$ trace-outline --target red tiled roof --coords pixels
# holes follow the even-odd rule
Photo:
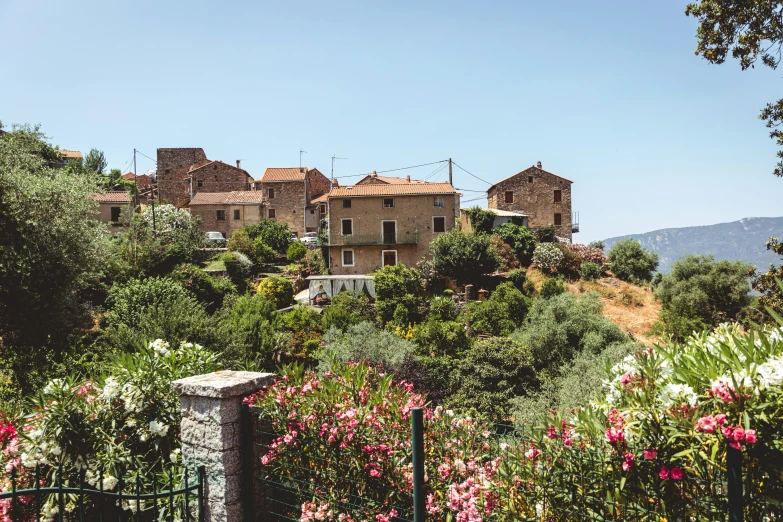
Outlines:
[[[311,200],[312,205],[313,204],[317,204],[324,203],[326,202],[328,198],[328,194],[324,194],[320,196]]]
[[[297,168],[299,167],[293,167],[291,168],[267,168],[263,176],[260,181],[263,182],[299,181],[303,181],[305,178],[305,174],[311,169],[307,167]]]
[[[92,200],[99,202],[122,203],[131,203],[131,198],[129,193],[124,191],[110,191],[103,193],[94,193],[89,196]]]
[[[197,170],[204,168],[212,164],[217,163],[221,164],[230,168],[242,171],[246,176],[253,180],[252,176],[245,170],[235,166],[218,160],[213,160],[215,161],[210,160],[210,161],[203,162],[203,161],[193,165],[189,170],[189,173],[193,173]]]
[[[488,193],[492,189],[497,185],[518,175],[522,174],[527,171],[531,169],[536,169],[547,174],[554,176],[570,183],[573,183],[573,181],[563,177],[540,168],[534,165],[499,181],[490,186],[487,190]]]
[[[376,180],[386,184],[417,184],[426,183],[426,181],[420,180],[416,180],[407,178],[399,177],[379,176],[377,175],[369,174],[363,178],[356,183],[356,185],[362,184],[367,180]]]
[[[134,181],[134,177],[135,177],[137,186],[143,189],[149,187],[153,182],[152,178],[148,175],[144,174],[136,176],[131,171],[122,175],[123,179],[130,181]]]
[[[439,194],[457,194],[452,185],[448,183],[407,183],[405,184],[371,184],[355,185],[351,187],[338,187],[331,190],[328,197],[352,197],[375,196],[398,195],[416,195]]]
[[[79,151],[63,149],[58,151],[63,157],[68,158],[83,158],[83,154]]]
[[[262,191],[233,191],[231,192],[202,192],[198,193],[191,199],[190,206],[199,205],[237,204],[261,204],[265,199]]]

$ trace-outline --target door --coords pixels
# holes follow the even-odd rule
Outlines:
[[[382,225],[383,239],[383,244],[396,244],[396,221],[383,221]]]
[[[382,262],[383,260],[383,266],[395,266],[397,263],[397,251],[383,251],[382,255],[383,257]]]

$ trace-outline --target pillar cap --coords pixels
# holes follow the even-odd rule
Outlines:
[[[202,375],[198,375],[171,382],[171,389],[176,393],[182,396],[191,396],[215,398],[229,398],[245,396],[260,390],[262,386],[272,384],[276,374],[268,373],[225,370]]]

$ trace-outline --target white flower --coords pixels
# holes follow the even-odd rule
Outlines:
[[[118,382],[115,377],[111,376],[105,380],[104,385],[101,396],[106,402],[109,402],[116,397],[121,393],[121,388]]]
[[[150,433],[154,436],[165,436],[169,428],[168,426],[155,420],[149,422],[149,429]]]
[[[44,387],[43,392],[45,394],[51,394],[57,391],[64,391],[66,388],[66,383],[61,379],[53,379]]]
[[[154,341],[149,343],[149,348],[154,350],[157,355],[162,355],[164,356],[169,354],[169,350],[170,344],[162,339],[157,339]]]
[[[757,371],[760,385],[764,388],[774,386],[780,386],[783,382],[783,355],[775,357],[771,357],[764,363],[758,366]]]
[[[452,417],[454,416],[454,411],[449,409],[450,410],[446,410],[445,413],[447,416]]]
[[[695,393],[692,387],[686,384],[682,384],[668,383],[661,391],[659,398],[663,406],[666,408],[676,405],[683,404],[683,401],[691,407],[695,407],[698,401],[698,397]]]
[[[176,464],[179,458],[180,450],[179,448],[178,448],[171,452],[169,457],[171,462]]]
[[[141,411],[142,407],[141,400],[141,394],[140,390],[130,383],[126,383],[123,387],[121,397],[119,397],[123,400],[126,411],[133,413]]]
[[[53,446],[49,451],[50,454],[57,456],[61,455],[62,451],[60,447],[58,446]]]
[[[109,491],[114,489],[118,483],[118,479],[110,475],[103,477],[102,486],[104,491]]]
[[[454,462],[454,467],[457,471],[461,472],[465,472],[467,468],[463,460],[457,458]]]

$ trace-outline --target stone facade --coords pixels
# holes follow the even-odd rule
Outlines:
[[[110,224],[110,232],[119,232],[129,225],[133,214],[133,203],[129,193],[122,191],[111,191],[111,192],[91,194],[90,198],[98,203],[94,216],[95,220]]]
[[[204,163],[208,161],[203,148],[157,148],[157,173],[156,177],[160,199],[180,207],[187,205],[190,198],[190,184],[188,178],[188,173],[193,165]]]
[[[254,180],[245,170],[219,161],[213,161],[204,165],[192,168],[188,174],[190,179],[189,191],[191,199],[196,193],[207,192],[217,192],[246,191],[254,189]]]
[[[223,204],[199,205],[191,205],[189,209],[192,215],[201,218],[201,228],[203,232],[216,231],[221,232],[227,240],[230,238],[234,231],[240,229],[247,224],[255,224],[265,217],[264,208],[263,204],[236,204],[227,203]],[[219,219],[219,211],[222,211],[224,219]]]
[[[206,467],[204,518],[205,522],[243,522],[242,492],[247,488],[255,493],[256,484],[242,483],[247,476],[255,477],[256,473],[245,473],[244,466],[254,466],[254,458],[247,462],[244,458],[242,443],[241,416],[242,398],[259,390],[262,386],[273,384],[274,374],[237,371],[220,371],[209,374],[191,377],[172,382],[172,390],[179,395],[182,418],[180,426],[183,463],[191,470],[202,464]]]
[[[256,190],[263,191],[267,201],[266,217],[280,222],[287,223],[291,231],[300,237],[306,232],[317,232],[322,216],[320,211],[321,205],[311,204],[312,200],[327,193],[331,186],[331,181],[316,169],[303,167],[301,171],[296,168],[274,169],[267,169],[262,179],[255,182]]]
[[[558,236],[571,241],[573,232],[572,217],[571,181],[542,169],[539,163],[497,183],[490,187],[487,192],[489,209],[497,209],[513,211],[523,211],[528,217],[528,226],[533,229],[554,225]]]
[[[394,194],[394,188],[387,189],[393,194],[378,194],[366,196],[350,195],[351,188],[333,189],[328,197],[330,261],[331,273],[337,275],[367,274],[382,267],[384,262],[384,251],[388,255],[396,251],[396,262],[411,266],[429,255],[429,244],[440,232],[434,232],[434,217],[443,218],[443,232],[453,229],[455,225],[455,212],[458,206],[458,196],[450,184],[425,184],[429,190],[431,185],[443,185],[441,193],[431,190],[425,194]],[[342,220],[351,220],[352,235],[342,234]],[[353,250],[353,267],[343,262],[345,250]],[[389,237],[392,230],[390,223],[384,235],[384,222],[392,223],[397,237]],[[393,199],[393,207],[384,206],[384,200]],[[350,200],[350,208],[344,208],[343,200]],[[441,202],[444,206],[435,206],[436,197]],[[381,191],[388,190],[378,185],[371,184]]]

